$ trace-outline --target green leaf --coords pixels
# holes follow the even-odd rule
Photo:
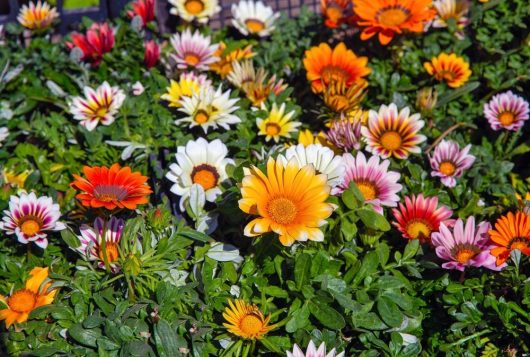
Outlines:
[[[295,281],[297,290],[300,291],[305,284],[309,281],[310,270],[311,264],[311,258],[307,253],[303,253],[298,255],[295,262],[294,273]]]
[[[384,296],[380,296],[377,302],[377,309],[380,316],[383,321],[387,324],[392,327],[400,327],[403,321],[404,315],[396,304],[388,298]]]
[[[211,242],[214,240],[209,236],[203,233],[196,231],[189,229],[191,230],[186,230],[179,232],[179,235],[183,236],[187,238],[206,243]]]
[[[157,351],[160,356],[164,356],[171,357],[179,355],[179,347],[177,343],[177,335],[166,320],[159,320],[154,329],[154,338]]]
[[[452,101],[462,96],[475,90],[480,86],[480,82],[476,81],[474,82],[470,82],[459,88],[451,91],[448,91],[439,97],[435,108],[440,108]]]
[[[357,213],[361,219],[364,224],[369,228],[376,230],[383,231],[387,231],[391,229],[390,225],[383,215],[376,213],[373,209],[367,208],[362,208]]]
[[[303,305],[297,310],[293,313],[291,319],[287,322],[286,327],[286,331],[289,333],[293,333],[309,324],[309,317],[310,313],[307,305]]]
[[[76,248],[80,246],[81,245],[79,240],[71,230],[67,228],[61,231],[61,237],[66,244],[71,248]]]
[[[85,346],[96,348],[97,346],[97,339],[101,337],[101,330],[97,329],[84,329],[80,323],[79,323],[72,326],[68,329],[68,333],[71,338],[75,340],[79,343]]]
[[[351,210],[356,209],[358,206],[358,201],[355,196],[353,192],[348,189],[343,192],[341,198],[343,202],[346,206],[348,208]]]
[[[403,256],[403,260],[407,260],[415,256],[419,248],[420,244],[418,239],[413,239],[408,242],[405,248],[405,249]]]
[[[320,302],[309,301],[309,309],[312,315],[326,327],[335,330],[339,330],[343,328],[346,324],[344,319],[342,315],[338,311],[331,307]]]
[[[353,285],[356,285],[366,277],[370,275],[376,271],[379,264],[379,259],[378,255],[376,251],[370,251],[363,259],[361,266],[359,270],[355,276],[353,281]]]
[[[380,319],[376,313],[372,312],[365,313],[364,311],[360,313],[355,313],[352,315],[352,319],[354,326],[371,330],[384,330],[389,327]]]

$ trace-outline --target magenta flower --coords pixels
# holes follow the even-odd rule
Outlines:
[[[209,65],[219,60],[219,58],[215,56],[215,53],[218,48],[219,44],[211,44],[211,38],[208,36],[203,36],[198,30],[193,33],[188,29],[183,32],[173,35],[170,40],[171,44],[176,52],[170,56],[176,63],[178,69],[188,69],[201,71],[209,69]]]
[[[513,93],[511,90],[507,92],[495,95],[489,102],[484,104],[484,114],[493,130],[506,129],[506,130],[517,131],[524,125],[524,121],[529,120],[529,103],[523,98]]]
[[[334,145],[344,151],[348,152],[354,149],[360,149],[361,131],[361,121],[359,120],[350,121],[348,118],[341,118],[341,119],[333,121],[330,128],[326,134],[327,139]]]
[[[475,156],[468,154],[469,150],[471,149],[471,145],[468,145],[461,150],[456,142],[443,140],[435,147],[433,155],[429,157],[432,170],[431,176],[436,177],[440,177],[442,184],[448,187],[454,187],[456,184],[456,179],[462,175],[464,171],[471,167],[475,160]]]

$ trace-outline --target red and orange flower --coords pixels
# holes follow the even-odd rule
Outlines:
[[[339,27],[342,23],[352,23],[354,15],[353,16],[352,4],[351,0],[321,0],[321,11],[324,18],[324,23],[327,27],[331,28],[335,28]]]
[[[491,254],[496,257],[496,265],[499,266],[506,262],[510,256],[510,253],[514,250],[518,250],[525,255],[530,256],[530,216],[524,212],[509,212],[508,214],[500,217],[495,224],[495,229],[489,231],[490,239],[498,246],[491,250]]]

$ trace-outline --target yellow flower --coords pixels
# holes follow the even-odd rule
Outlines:
[[[245,226],[244,234],[249,237],[253,237],[269,232],[278,233],[280,242],[286,246],[290,246],[296,241],[323,241],[324,237],[320,227],[326,223],[326,219],[333,213],[334,206],[326,202],[331,189],[327,182],[327,175],[317,175],[312,165],[299,166],[297,160],[293,158],[287,162],[282,156],[276,160],[269,158],[267,165],[267,176],[255,166],[245,170],[245,176],[242,182],[241,191],[242,197],[239,201],[239,206],[242,211],[249,214],[259,216]]]
[[[230,332],[245,339],[261,339],[265,334],[274,329],[277,325],[269,325],[270,316],[265,317],[256,305],[250,304],[240,299],[235,300],[235,302],[231,300],[228,301],[230,307],[226,307],[223,316],[227,322],[223,324]]]
[[[450,54],[442,53],[436,57],[432,57],[431,62],[425,62],[424,67],[429,74],[440,81],[445,81],[450,88],[459,88],[467,82],[472,72],[469,68],[469,64],[464,58],[456,56],[454,53]]]
[[[333,111],[338,113],[350,111],[357,107],[364,97],[364,90],[367,86],[367,82],[353,83],[350,87],[346,86],[344,81],[338,81],[332,80],[328,85],[324,85],[323,99],[326,106]]]
[[[51,26],[55,18],[57,18],[59,15],[54,7],[50,7],[49,3],[43,2],[43,3],[39,0],[36,5],[32,2],[30,2],[29,5],[23,5],[17,18],[17,19],[21,25],[31,30],[43,30]]]
[[[214,71],[224,79],[228,76],[232,70],[233,62],[240,61],[251,58],[256,54],[252,50],[252,45],[249,45],[243,48],[239,48],[226,53],[226,43],[221,42],[217,50],[214,55],[220,59],[220,60],[210,65],[210,69]]]
[[[291,119],[295,113],[295,110],[285,114],[285,103],[281,104],[279,109],[274,102],[272,108],[267,118],[263,119],[259,118],[256,119],[256,123],[259,129],[258,135],[266,135],[265,141],[270,141],[272,138],[275,142],[279,142],[280,137],[290,138],[292,132],[295,132],[297,127],[299,127],[302,123],[295,121],[291,121]]]
[[[11,187],[15,187],[19,189],[23,189],[24,187],[25,182],[30,173],[28,170],[26,170],[19,174],[17,174],[13,171],[8,171],[4,168],[3,174],[4,184],[7,184],[11,186]]]
[[[178,82],[173,80],[170,81],[170,87],[166,88],[167,92],[161,96],[161,100],[162,99],[168,102],[169,107],[181,107],[182,105],[180,102],[183,96],[190,97],[194,94],[199,93],[201,85],[205,84],[205,78],[200,78],[192,74],[190,75],[182,74]]]
[[[306,146],[313,144],[320,144],[324,146],[329,146],[329,143],[328,143],[324,132],[320,132],[316,135],[315,135],[308,129],[304,129],[306,130],[300,130],[299,133],[298,139],[298,143],[303,145]]]

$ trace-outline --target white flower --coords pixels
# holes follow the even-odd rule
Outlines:
[[[237,4],[233,4],[231,9],[233,18],[232,23],[242,34],[246,36],[250,34],[262,37],[268,36],[275,28],[274,23],[280,15],[279,13],[274,13],[271,7],[267,6],[261,1],[255,2],[251,0],[247,1],[243,0]]]
[[[312,340],[310,342],[305,353],[301,350],[299,346],[295,344],[292,352],[287,351],[287,357],[344,357],[344,352],[342,352],[337,354],[334,348],[326,355],[326,346],[324,342],[318,347],[318,351]]]
[[[106,143],[112,146],[120,147],[124,147],[124,148],[121,155],[121,159],[125,161],[126,160],[127,160],[131,157],[133,152],[138,149],[145,149],[147,146],[143,144],[133,142],[123,141],[113,141],[107,140]],[[136,157],[137,159],[144,156],[146,154],[144,153]]]
[[[209,18],[221,10],[218,0],[169,0],[169,3],[174,6],[169,10],[171,14],[179,16],[186,21],[190,22],[196,19],[200,23],[204,23],[208,22]]]
[[[141,95],[144,91],[145,89],[141,82],[137,81],[132,85],[132,89],[133,95],[137,96]]]
[[[211,40],[210,36],[203,36],[197,29],[192,35],[191,30],[187,29],[181,33],[178,33],[172,36],[170,40],[171,44],[175,51],[176,52],[170,56],[176,63],[178,69],[188,69],[200,71],[207,70],[209,69],[209,65],[219,60],[219,58],[214,55],[220,45],[216,44],[211,44]]]
[[[2,143],[9,135],[9,131],[7,127],[0,127],[0,147],[2,147]]]

